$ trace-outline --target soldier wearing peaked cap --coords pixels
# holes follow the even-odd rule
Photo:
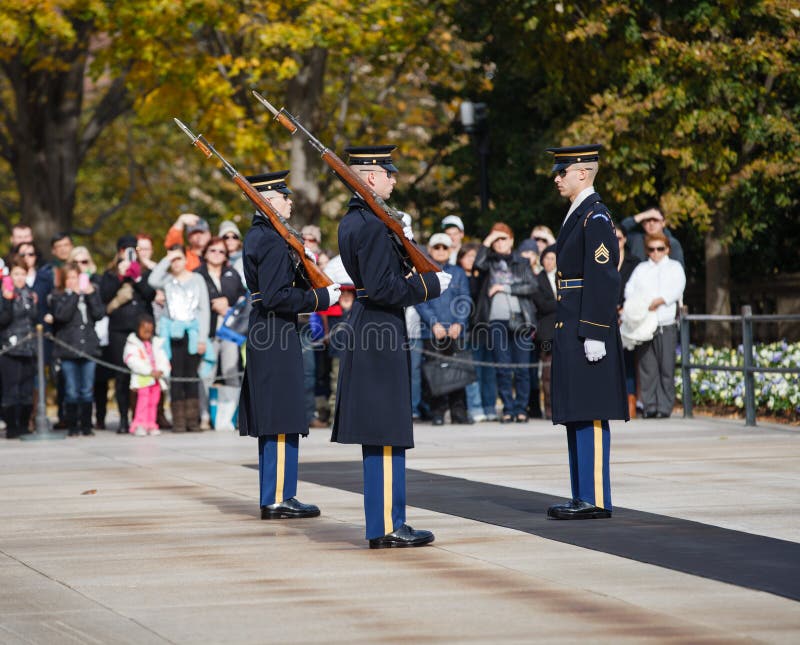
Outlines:
[[[449,273],[412,273],[404,263],[401,244],[362,199],[353,196],[338,229],[338,243],[344,268],[354,282],[357,298],[350,313],[350,338],[340,355],[340,369],[332,441],[362,445],[366,534],[370,548],[415,547],[430,543],[434,538],[432,532],[413,529],[405,524],[405,451],[414,446],[411,411],[410,364],[406,334],[404,308],[438,297],[450,282]],[[395,146],[347,147],[350,166],[380,198],[388,199],[396,182],[397,169],[392,162],[391,153]],[[411,238],[411,229],[406,227],[406,236]]]
[[[609,470],[610,436],[609,419],[628,419],[622,346],[617,321],[616,303],[619,289],[618,246],[610,213],[594,189],[593,182],[597,174],[601,145],[589,145],[548,149],[554,156],[554,180],[559,193],[570,200],[571,204],[556,241],[557,273],[557,306],[552,361],[552,406],[553,424],[566,424],[572,492],[570,503],[552,506],[547,516],[554,519],[589,519],[610,517],[612,511]]]
[[[257,212],[243,242],[243,269],[252,304],[248,335],[246,369],[240,397],[240,435],[258,437],[261,519],[316,517],[321,513],[318,507],[300,502],[296,499],[299,437],[309,434],[305,411],[301,346],[297,328],[297,313],[327,309],[338,300],[338,285],[310,290],[300,270],[301,262],[264,215]],[[279,171],[246,178],[285,220],[291,216],[291,192],[285,181],[288,171]]]

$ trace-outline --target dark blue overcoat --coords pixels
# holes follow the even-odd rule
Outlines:
[[[584,199],[563,225],[557,239],[557,306],[552,363],[552,411],[554,424],[581,421],[620,419],[628,420],[628,413],[623,356],[616,309],[620,278],[618,270],[619,251],[613,223],[608,210],[596,192]],[[598,362],[589,362],[585,357],[584,342],[587,338],[605,341],[607,355]],[[582,284],[562,281],[582,278]]]
[[[438,297],[440,293],[439,282],[434,273],[408,275],[398,245],[387,228],[360,198],[353,198],[338,230],[339,248],[344,267],[357,288],[357,298],[350,315],[347,341],[342,343],[337,398],[332,440],[341,443],[412,448],[413,440],[410,383],[410,365],[405,326],[404,308]]]
[[[308,289],[306,281],[298,269],[299,264],[294,253],[265,217],[258,213],[244,240],[243,263],[246,282],[254,304],[250,316],[246,355],[246,369],[241,391],[239,412],[240,436],[258,436],[284,434],[308,434],[308,429],[305,408],[302,355],[297,326],[297,313],[327,309],[329,300],[327,288]]]

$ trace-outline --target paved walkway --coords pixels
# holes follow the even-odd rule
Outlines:
[[[560,534],[542,537],[553,522],[540,522],[541,501],[569,494],[564,433],[544,421],[524,425],[418,426],[417,449],[409,453],[409,523],[436,532],[436,543],[423,549],[371,551],[365,547],[361,495],[329,479],[339,461],[345,473],[361,455],[357,447],[329,444],[327,431],[315,431],[301,445],[301,499],[321,505],[320,519],[271,522],[258,520],[257,474],[255,441],[224,433],[137,438],[102,432],[95,437],[46,442],[3,441],[0,454],[0,643],[408,643],[655,642],[800,642],[800,603],[789,597],[757,590],[735,575],[747,558],[715,564],[730,567],[736,584],[690,573],[603,545],[602,521],[572,523],[577,539],[590,530],[600,541],[590,548],[563,541],[566,522],[555,523]],[[656,516],[687,545],[694,538],[682,528],[703,524],[705,547],[720,534],[753,544],[778,544],[791,555],[800,544],[800,429],[772,427],[746,428],[739,422],[671,419],[613,425],[612,478],[616,514],[608,523],[616,529],[626,522],[643,523]],[[491,490],[495,507],[504,500],[501,487],[511,488],[505,520],[471,511],[473,498]],[[451,498],[453,509],[440,509]]]

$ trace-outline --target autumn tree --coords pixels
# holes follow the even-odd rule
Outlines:
[[[799,266],[795,255],[774,242],[777,236],[793,241],[786,248],[798,246],[797,222],[800,142],[797,124],[800,113],[799,38],[800,6],[788,0],[752,0],[745,2],[694,2],[675,0],[622,2],[611,0],[588,3],[513,0],[506,3],[479,2],[461,6],[459,20],[468,38],[483,40],[482,63],[493,70],[493,85],[480,99],[488,103],[493,137],[492,177],[496,212],[515,220],[520,228],[539,219],[558,226],[563,209],[553,199],[544,146],[594,141],[607,144],[598,187],[618,218],[658,204],[682,237],[702,236],[701,257],[690,260],[694,266],[706,264],[706,312],[730,313],[731,252],[745,269],[773,271]],[[534,180],[529,173],[535,167],[539,173]]]
[[[292,166],[299,223],[318,219],[329,199],[326,175],[315,155],[300,138],[289,139],[249,94],[254,87],[301,116],[306,124],[338,149],[350,141],[379,140],[400,143],[409,176],[433,183],[431,140],[452,120],[454,105],[431,94],[434,84],[457,87],[470,64],[469,46],[460,41],[448,13],[452,0],[435,3],[380,0],[365,4],[347,0],[300,2],[194,0],[180,3],[80,0],[41,3],[13,0],[0,8],[0,94],[3,98],[0,125],[0,156],[14,175],[19,207],[2,202],[6,225],[16,215],[33,224],[38,239],[46,239],[56,230],[70,230],[87,235],[124,228],[122,220],[144,223],[160,210],[160,226],[178,213],[169,210],[183,205],[210,215],[247,209],[231,183],[212,165],[190,150],[187,139],[172,126],[171,116],[179,116],[211,138],[243,173]],[[0,182],[0,196],[8,195],[7,182]]]

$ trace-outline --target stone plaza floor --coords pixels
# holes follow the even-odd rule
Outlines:
[[[95,437],[42,442],[2,441],[0,452],[0,643],[437,643],[800,642],[800,490],[800,428],[765,426],[747,428],[739,421],[676,418],[612,424],[612,487],[615,509],[612,520],[557,522],[544,519],[545,506],[570,494],[564,431],[544,421],[505,425],[484,422],[470,427],[417,425],[415,450],[408,452],[410,525],[435,531],[436,543],[426,548],[369,551],[364,536],[359,447],[330,444],[327,430],[315,430],[301,443],[299,499],[320,505],[323,516],[309,520],[259,520],[256,440],[225,432],[138,438],[99,431]]]

